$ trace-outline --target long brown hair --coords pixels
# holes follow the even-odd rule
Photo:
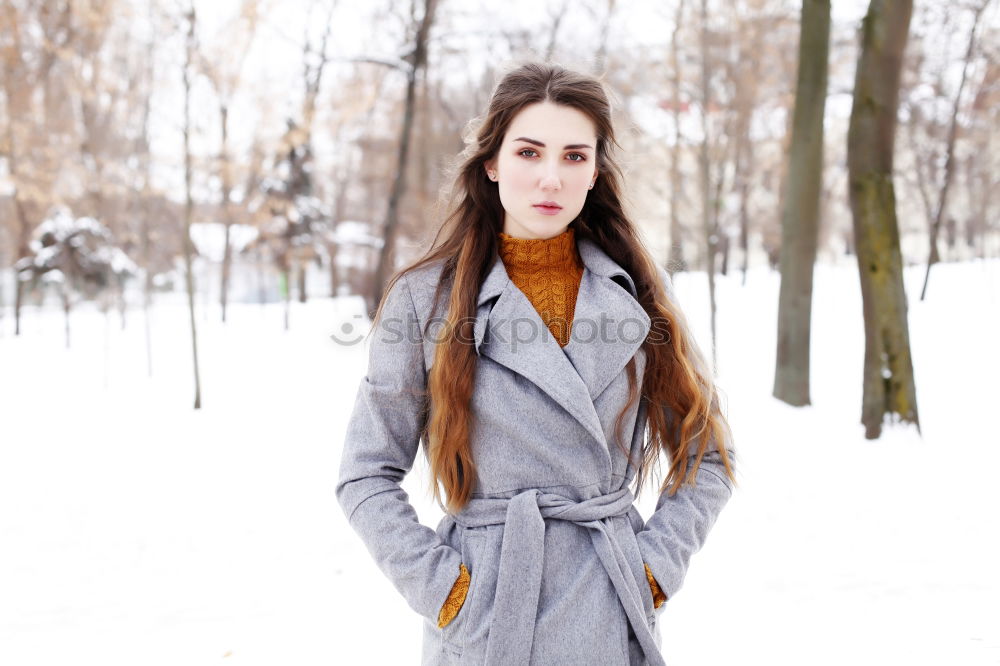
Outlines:
[[[452,206],[425,256],[397,273],[387,285],[386,293],[404,273],[438,261],[443,267],[434,300],[434,310],[446,284],[452,285],[444,323],[435,336],[436,349],[428,380],[429,411],[424,436],[431,472],[434,498],[441,503],[440,486],[444,486],[447,510],[457,512],[469,501],[477,472],[470,442],[471,401],[477,360],[472,329],[480,286],[496,260],[504,210],[495,184],[487,178],[484,164],[496,156],[512,119],[527,105],[546,101],[574,108],[590,117],[597,132],[596,165],[599,176],[578,217],[571,224],[577,237],[593,240],[634,279],[638,301],[652,320],[650,332],[642,346],[646,359],[641,398],[648,401],[647,435],[637,464],[636,485],[640,491],[665,449],[672,464],[658,491],[675,493],[685,481],[691,484],[710,443],[720,452],[729,478],[736,482],[725,446],[729,441],[729,426],[720,410],[717,390],[680,312],[661,287],[656,266],[623,208],[621,190],[621,171],[611,153],[616,143],[608,98],[599,80],[552,64],[528,63],[506,74],[494,90],[486,113],[457,170],[451,196]],[[617,432],[627,411],[640,396],[633,357],[626,366],[630,384],[629,400],[615,421]],[[697,438],[696,459],[688,470],[688,450]],[[628,458],[629,452],[619,436],[616,442]],[[375,316],[376,323],[381,313],[381,304]]]

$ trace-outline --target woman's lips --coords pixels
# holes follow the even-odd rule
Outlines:
[[[557,205],[534,205],[533,207],[543,215],[555,215],[559,213],[562,209],[562,207]]]

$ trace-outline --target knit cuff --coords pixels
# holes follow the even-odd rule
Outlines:
[[[439,614],[438,627],[443,628],[457,615],[465,600],[468,590],[471,578],[469,573],[464,564],[460,564],[460,573],[449,595],[441,609]]]
[[[667,596],[661,589],[656,581],[648,564],[644,564],[646,575],[652,594],[654,602],[654,609],[658,608],[667,600]]]

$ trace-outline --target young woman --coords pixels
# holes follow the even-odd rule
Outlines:
[[[657,268],[621,205],[621,174],[611,154],[615,141],[608,98],[598,80],[548,64],[528,64],[508,73],[494,91],[486,116],[456,178],[454,207],[426,256],[394,277],[375,317],[368,365],[348,427],[337,488],[338,501],[380,568],[424,621],[423,663],[503,666],[537,664],[664,664],[657,620],[665,602],[680,589],[692,554],[698,551],[733,490],[735,454],[713,382],[674,299],[667,272]],[[435,531],[421,524],[400,483],[411,467],[423,439],[436,498],[447,512]],[[671,460],[653,515],[645,522],[633,505],[632,482],[639,490],[655,473],[661,453]]]

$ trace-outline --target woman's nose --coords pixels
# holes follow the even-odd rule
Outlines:
[[[549,167],[543,175],[540,184],[541,189],[546,190],[557,190],[561,188],[561,181],[555,167]]]

